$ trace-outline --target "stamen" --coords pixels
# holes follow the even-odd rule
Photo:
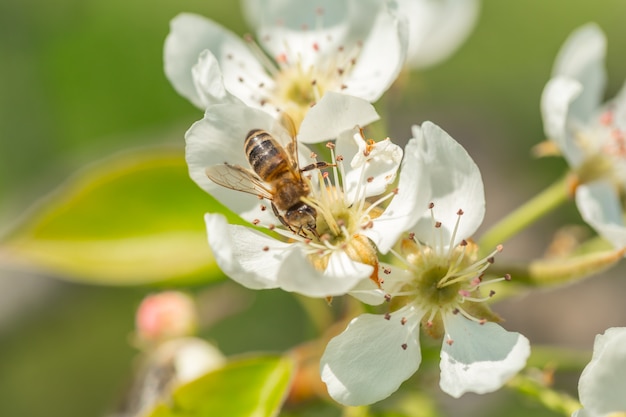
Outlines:
[[[480,324],[483,324],[487,321],[484,319],[480,319],[476,318],[470,314],[462,308],[461,307],[457,307],[460,314],[464,315],[462,316],[470,320]]]
[[[268,72],[270,74],[275,78],[280,72],[280,68],[275,65],[269,58],[250,34],[244,35],[244,39],[249,48],[253,54],[259,61],[262,65]],[[276,62],[281,62],[278,58]],[[286,62],[286,55],[285,60]]]
[[[449,248],[448,257],[451,257],[452,253],[454,249],[454,241],[455,241],[459,226],[461,217],[464,213],[462,209],[457,210],[457,218],[449,243]]]

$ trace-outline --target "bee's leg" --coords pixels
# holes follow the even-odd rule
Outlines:
[[[316,162],[301,168],[300,169],[301,172],[309,171],[311,170],[318,169],[322,169],[330,167],[336,166],[336,164],[332,164],[325,162]]]
[[[282,224],[294,233],[298,234],[297,233],[285,219],[279,212],[277,208],[273,202],[272,201],[271,205],[274,215],[279,219]]]

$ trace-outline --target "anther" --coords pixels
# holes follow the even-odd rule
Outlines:
[[[503,249],[503,245],[499,244],[496,248],[497,252],[502,252]]]
[[[374,181],[374,177],[372,176],[369,177],[365,180],[369,183],[373,182]]]
[[[319,47],[318,43],[316,42],[314,42],[312,46],[314,51],[318,52],[320,48]]]
[[[392,296],[391,295],[387,293],[387,294],[384,295],[384,298],[386,302],[390,302],[392,298]]]
[[[335,149],[335,144],[331,142],[328,142],[325,144],[326,148],[331,149]]]
[[[489,297],[492,297],[497,293],[493,290],[491,290],[489,293]]]
[[[383,273],[387,275],[391,274],[392,270],[391,272],[391,268],[389,268],[383,267],[382,270],[383,268]]]
[[[456,315],[460,313],[460,310],[457,308],[455,308],[452,312],[452,314]]]
[[[385,321],[386,320],[390,320],[391,316],[390,313],[386,313],[384,316]]]
[[[464,213],[462,209],[460,209],[457,211],[457,215],[461,216],[461,215],[465,214]]]
[[[429,209],[433,209],[434,207],[435,206],[433,202],[430,202],[428,206]]]
[[[241,77],[238,77],[238,81],[241,83],[245,82],[244,81],[243,77],[239,76]]]
[[[268,229],[270,230],[274,230],[276,226],[273,224],[269,224]]]
[[[412,232],[410,234],[409,232],[408,239],[414,241],[415,241],[415,234],[416,233]]]
[[[504,279],[507,281],[511,281],[512,278],[510,274],[509,275],[508,273],[504,275]]]
[[[263,251],[269,251],[270,248],[268,246],[264,246],[266,247],[263,247]]]
[[[480,325],[484,325],[487,321],[487,320],[483,318],[484,319],[480,319],[479,322]]]
[[[261,205],[260,207],[261,211],[264,211],[268,208],[264,205]]]
[[[467,246],[468,244],[468,243],[464,238],[459,245],[463,247]]]
[[[446,343],[450,346],[455,342],[451,339],[447,339],[449,340],[446,340]]]
[[[229,54],[226,55],[226,57],[228,60],[232,60],[233,59],[233,55],[229,53]]]
[[[252,222],[253,225],[258,225],[260,222],[260,220],[258,219],[254,219]]]
[[[471,295],[470,291],[462,289],[457,292],[463,297],[470,297]]]
[[[409,346],[405,343],[404,342],[401,346],[403,350],[406,350],[408,347]]]
[[[487,257],[487,262],[491,264],[493,264],[495,262],[495,258],[493,257],[489,257],[488,259]]]
[[[259,82],[258,88],[264,88],[265,85],[262,81],[260,84]]]
[[[346,84],[342,84],[340,88],[341,88],[341,90],[347,89],[348,88]]]
[[[436,228],[440,228],[442,225],[442,223],[438,221],[437,221],[434,226]]]
[[[345,158],[341,155],[337,155],[335,159],[337,163],[338,162],[342,162],[344,159]]]
[[[426,326],[427,328],[431,328],[433,326],[433,322],[429,320],[429,321],[426,322]]]
[[[339,76],[343,75],[343,74],[345,70],[341,68],[338,68],[337,71]]]
[[[401,322],[402,325],[404,325],[408,322],[407,321],[406,317],[402,317],[400,322]]]
[[[316,159],[318,155],[314,152],[311,152],[310,156],[312,159]]]

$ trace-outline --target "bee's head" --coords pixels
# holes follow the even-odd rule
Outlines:
[[[304,230],[310,231],[312,233],[317,237],[316,225],[317,221],[317,211],[312,207],[304,203],[303,203],[289,210],[285,214],[286,221],[290,226],[299,231]]]

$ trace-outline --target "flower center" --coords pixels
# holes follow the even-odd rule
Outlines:
[[[249,35],[244,37],[250,49],[274,81],[273,85],[260,84],[257,91],[251,99],[262,106],[272,105],[281,111],[288,113],[298,128],[308,109],[320,100],[325,91],[340,91],[347,88],[346,81],[357,60],[362,48],[362,42],[358,41],[346,45],[338,44],[336,39],[338,34],[333,28],[324,27],[324,9],[316,8],[315,28],[311,29],[305,24],[300,31],[291,31],[285,30],[282,39],[273,39],[267,34],[262,37],[264,42],[272,42],[276,45],[283,45],[282,50],[270,58]],[[277,30],[273,36],[280,36]],[[297,50],[294,44],[298,45]]]
[[[425,327],[429,328],[438,323],[442,314],[461,314],[471,320],[482,323],[495,317],[483,303],[496,293],[491,290],[486,297],[481,294],[480,287],[511,278],[508,274],[503,277],[483,281],[484,272],[494,260],[493,256],[502,250],[501,246],[484,258],[478,258],[478,246],[471,241],[463,240],[459,245],[453,246],[460,221],[464,213],[460,208],[457,213],[457,220],[449,241],[444,240],[441,223],[435,220],[433,209],[435,205],[431,202],[430,206],[433,232],[429,240],[432,244],[421,242],[412,234],[401,241],[400,252],[392,251],[398,258],[408,266],[409,276],[398,291],[389,295],[400,298],[400,302],[414,305],[417,310],[424,312]]]
[[[578,169],[578,175],[582,183],[590,182],[603,178],[609,179],[622,193],[626,192],[626,134],[615,122],[613,109],[607,109],[598,116],[595,126],[588,130],[579,132],[577,138],[580,147],[584,150],[588,157]]]

